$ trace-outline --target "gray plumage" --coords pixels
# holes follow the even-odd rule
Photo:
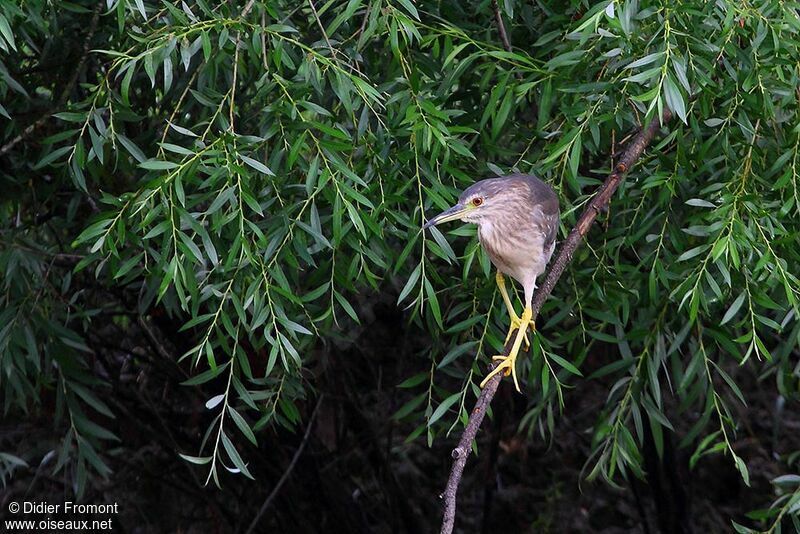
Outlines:
[[[465,214],[463,220],[477,224],[479,240],[495,266],[503,273],[517,280],[525,289],[525,305],[530,304],[536,280],[545,270],[554,250],[559,220],[558,198],[551,187],[533,175],[516,174],[507,176],[482,180],[467,188],[459,198],[459,204],[468,206],[477,198],[482,199],[479,207]]]

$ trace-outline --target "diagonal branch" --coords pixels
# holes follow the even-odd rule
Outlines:
[[[655,136],[660,127],[672,118],[672,111],[665,109],[660,122],[654,119],[637,133],[626,147],[613,171],[606,179],[587,206],[561,247],[542,284],[536,291],[532,304],[533,316],[532,321],[536,318],[544,302],[551,292],[598,215],[601,211],[605,211],[614,193],[626,174],[639,158]],[[473,442],[502,378],[502,374],[498,374],[489,381],[481,392],[471,413],[469,421],[456,448],[451,452],[454,460],[446,487],[441,497],[444,501],[444,513],[441,534],[451,534],[454,526],[455,518],[457,492]],[[515,336],[512,335],[504,350],[504,355],[508,354]]]

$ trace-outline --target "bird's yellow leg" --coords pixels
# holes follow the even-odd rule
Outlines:
[[[497,271],[496,276],[497,285],[508,311],[510,319],[510,325],[508,333],[503,344],[507,344],[514,330],[521,329],[521,319],[516,313],[512,304],[508,293],[506,289],[504,275],[499,271]],[[524,333],[524,339],[526,350],[530,347],[530,344],[527,333],[527,329],[523,329]]]
[[[507,377],[509,373],[512,375],[516,390],[521,392],[517,378],[515,361],[524,338],[527,328],[531,324],[532,312],[532,308],[527,305],[520,319],[520,327],[517,333],[510,351],[507,356],[499,355],[493,357],[493,360],[501,360],[495,369],[491,371],[481,383],[481,387],[484,387],[487,382],[494,376],[503,371]]]

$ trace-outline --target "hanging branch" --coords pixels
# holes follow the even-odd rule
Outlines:
[[[551,292],[599,213],[606,210],[614,193],[626,174],[639,158],[650,143],[661,126],[671,120],[672,112],[665,108],[661,121],[653,120],[636,134],[627,146],[611,174],[607,177],[585,209],[566,239],[563,243],[542,284],[535,293],[532,303],[533,317],[534,322],[544,302]],[[444,500],[444,513],[441,534],[451,534],[454,527],[457,491],[462,477],[466,461],[471,451],[471,445],[476,436],[487,410],[498,388],[503,374],[497,374],[486,384],[477,400],[457,447],[452,451],[453,463],[446,488],[441,496]],[[504,355],[508,355],[515,336],[513,333],[504,349]]]

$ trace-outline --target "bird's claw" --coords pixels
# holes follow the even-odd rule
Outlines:
[[[516,355],[511,355],[507,356],[503,355],[494,355],[491,360],[500,362],[484,379],[479,386],[483,388],[493,377],[501,372],[506,376],[512,375],[516,390],[521,392],[517,377],[515,363]]]

